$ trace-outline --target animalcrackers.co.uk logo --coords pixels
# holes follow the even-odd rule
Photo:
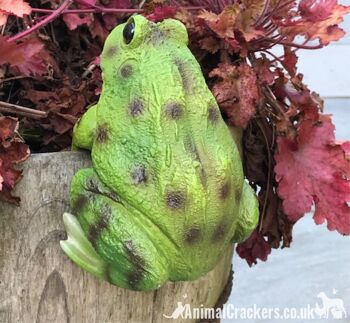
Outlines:
[[[304,320],[335,319],[342,319],[347,318],[347,312],[345,308],[344,302],[341,298],[335,297],[328,297],[324,291],[317,294],[317,300],[314,305],[308,304],[304,307],[297,308],[295,307],[287,307],[283,308],[275,307],[259,307],[256,303],[249,307],[237,307],[232,304],[226,304],[222,309],[218,308],[209,308],[202,305],[199,307],[193,307],[188,303],[184,303],[188,295],[183,295],[184,301],[178,301],[177,306],[170,315],[163,314],[164,318],[171,319],[204,319],[211,320],[218,319],[247,320],[264,320],[268,319],[273,320],[287,320],[300,319]],[[334,296],[338,291],[333,290]]]

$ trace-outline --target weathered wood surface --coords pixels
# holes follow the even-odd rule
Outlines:
[[[92,323],[119,322],[165,322],[164,314],[170,315],[175,309],[179,301],[197,308],[202,304],[206,307],[214,307],[228,279],[233,248],[228,249],[222,260],[212,272],[198,280],[193,282],[168,283],[156,292],[135,292],[115,287],[97,279],[74,265],[60,249],[59,240],[65,238],[62,221],[63,211],[69,211],[68,196],[70,181],[77,169],[88,166],[90,162],[88,155],[80,152],[64,152],[58,153],[33,155],[24,165],[24,177],[15,192],[21,197],[21,206],[17,207],[0,202],[0,322],[26,322]],[[171,322],[181,322],[181,320],[167,320]]]

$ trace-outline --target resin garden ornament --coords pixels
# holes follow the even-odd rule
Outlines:
[[[207,86],[199,65],[187,46],[188,38],[185,26],[177,20],[167,19],[159,23],[154,23],[139,15],[130,18],[127,22],[116,27],[107,38],[101,58],[103,86],[99,102],[87,111],[74,127],[73,136],[73,147],[91,150],[93,167],[81,170],[74,176],[71,191],[71,204],[73,215],[65,213],[63,218],[69,238],[61,243],[62,248],[75,263],[91,273],[121,287],[139,290],[152,290],[158,288],[167,281],[193,280],[213,269],[228,244],[242,241],[249,236],[257,224],[259,211],[256,195],[244,178],[241,155],[231,133],[222,118],[216,100]]]

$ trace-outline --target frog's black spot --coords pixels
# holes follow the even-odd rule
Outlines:
[[[115,56],[119,51],[119,48],[116,46],[112,46],[108,48],[105,55],[107,56],[105,57],[111,58]]]
[[[139,288],[138,287],[145,275],[145,270],[137,268],[136,269],[128,273],[127,274],[127,280],[129,285],[131,289],[135,290],[139,290]]]
[[[230,183],[226,182],[221,186],[219,193],[221,199],[226,199],[230,193],[231,187]]]
[[[212,236],[212,240],[213,242],[217,242],[222,240],[224,239],[227,232],[227,227],[224,223],[220,223],[215,229]]]
[[[88,234],[89,240],[94,247],[96,248],[96,243],[101,233],[104,229],[108,227],[109,221],[111,217],[112,213],[111,207],[108,205],[104,205],[101,209],[98,220],[93,224],[91,226]]]
[[[137,117],[141,115],[144,111],[144,103],[139,99],[135,99],[131,101],[129,105],[129,110],[130,114],[134,117]]]
[[[77,216],[79,215],[88,202],[88,200],[87,196],[83,195],[79,195],[79,196],[74,202],[72,206],[72,210],[74,215]]]
[[[174,119],[178,119],[182,116],[183,112],[183,108],[180,104],[176,103],[170,103],[166,105],[165,109],[166,113],[170,118]]]
[[[132,175],[131,173],[132,178],[132,182],[135,184],[138,184],[143,183],[147,181],[147,176],[145,168],[143,165],[138,165],[140,166],[136,166],[132,171]]]
[[[145,266],[145,260],[140,256],[136,247],[132,240],[128,240],[123,243],[123,248],[128,257],[128,258],[135,268],[144,268]]]
[[[239,203],[241,199],[241,194],[242,196],[241,190],[237,189],[235,191],[235,199],[237,203]]]
[[[199,228],[195,228],[195,227],[187,231],[184,236],[184,239],[187,244],[193,244],[197,243],[200,239],[201,235],[201,230]]]
[[[145,274],[145,261],[139,254],[133,242],[134,241],[129,240],[123,243],[123,248],[129,260],[133,266],[134,268],[132,271],[127,274],[128,283],[132,289],[137,289],[137,285],[141,282]]]
[[[97,129],[96,140],[99,144],[105,143],[108,139],[109,134],[108,125],[106,124],[101,124],[103,125],[99,125]]]
[[[174,62],[178,69],[181,79],[183,87],[187,94],[191,94],[192,92],[192,83],[191,72],[188,67],[187,67],[185,62],[180,59],[176,58]]]
[[[219,113],[217,108],[215,107],[210,107],[208,110],[208,120],[213,123],[216,123],[218,121],[219,117]]]
[[[199,161],[200,159],[198,151],[194,141],[192,137],[187,137],[184,142],[186,151],[191,154],[192,158]]]
[[[129,64],[125,64],[121,67],[120,72],[121,76],[124,78],[129,78],[133,71],[133,66]]]
[[[176,191],[172,192],[168,192],[166,196],[166,202],[168,206],[169,207],[173,209],[178,209],[183,207],[185,203],[186,200],[185,195],[183,192],[179,191]]]

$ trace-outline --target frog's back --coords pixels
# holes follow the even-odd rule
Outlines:
[[[164,253],[173,253],[176,260],[181,252],[183,265],[187,270],[175,264],[172,280],[195,278],[212,268],[221,254],[223,248],[232,238],[232,233],[239,207],[243,183],[243,174],[238,150],[221,116],[215,99],[208,88],[202,75],[199,65],[187,47],[167,38],[166,30],[154,29],[153,35],[146,41],[144,48],[136,54],[122,53],[115,66],[111,64],[115,79],[112,85],[105,77],[104,86],[109,86],[110,90],[106,90],[100,100],[97,112],[97,133],[92,152],[94,167],[102,181],[120,196],[124,201],[133,206],[149,225],[150,236],[157,234],[165,235],[174,247],[170,250],[163,250]],[[105,48],[105,55],[118,55],[118,48],[111,49]],[[106,75],[112,71],[103,71]]]

